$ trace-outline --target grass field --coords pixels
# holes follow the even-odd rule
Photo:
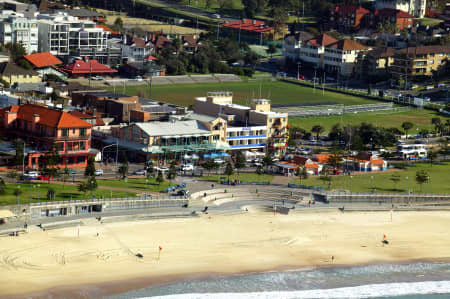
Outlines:
[[[159,192],[163,190],[172,185],[169,181],[165,181],[160,184],[156,182],[155,178],[150,178],[147,183],[145,178],[140,179],[128,179],[127,181],[123,180],[97,180],[99,186],[111,187],[127,189],[139,190],[145,192],[145,191],[152,192]]]
[[[160,21],[156,21],[148,19],[140,18],[129,17],[124,13],[120,13],[112,11],[100,9],[97,9],[98,12],[105,14],[106,18],[106,25],[110,25],[114,24],[115,20],[119,17],[121,18],[126,28],[138,27],[146,31],[162,31],[163,33],[172,34],[176,33],[181,34],[189,34],[200,33],[204,30],[197,30],[194,28],[180,26],[163,23]]]
[[[248,104],[252,98],[258,98],[261,89],[261,97],[271,99],[273,104],[301,104],[306,103],[310,104],[315,103],[337,103],[347,105],[372,104],[377,102],[363,98],[325,91],[325,95],[320,91],[311,88],[279,81],[268,81],[260,82],[255,81],[251,82],[221,83],[178,84],[176,85],[154,85],[152,88],[152,95],[153,99],[180,105],[187,106],[194,103],[194,97],[206,96],[207,92],[216,91],[232,91],[234,102],[240,104]],[[148,97],[148,85],[138,85],[136,86],[127,86],[124,92],[122,88],[116,88],[116,92],[123,92],[129,95],[135,95],[138,90],[142,90]],[[114,90],[110,86],[108,90]]]
[[[443,20],[434,18],[425,18],[427,17],[420,19],[419,22],[422,26],[435,26],[443,22]]]
[[[392,113],[373,112],[353,114],[346,114],[342,116],[309,117],[305,118],[296,117],[289,118],[289,123],[294,126],[309,130],[315,125],[322,125],[325,129],[326,134],[331,129],[333,125],[339,123],[343,126],[348,125],[357,125],[363,122],[375,124],[375,126],[390,127],[395,127],[401,129],[401,124],[407,121],[411,122],[415,125],[409,132],[409,134],[416,134],[417,128],[420,129],[425,128],[431,130],[435,129],[431,122],[432,117],[440,117],[444,122],[448,118],[433,111],[422,109],[412,109],[406,112]]]
[[[66,183],[66,185],[42,182],[44,183],[18,183],[6,184],[6,193],[0,196],[0,205],[8,205],[17,203],[17,198],[14,194],[14,190],[18,189],[22,192],[19,197],[19,202],[25,204],[30,203],[30,198],[34,202],[43,201],[47,201],[47,193],[50,187],[55,191],[55,201],[70,200],[72,195],[72,199],[75,200],[87,199],[91,198],[90,192],[82,193],[77,190],[77,184]],[[97,198],[101,198],[118,197],[132,197],[137,195],[132,192],[117,191],[104,189],[98,189],[93,192],[93,195]]]
[[[393,172],[375,173],[370,173],[358,175],[347,176],[332,176],[332,189],[337,190],[350,190],[354,192],[370,192],[372,187],[372,181],[371,177],[373,177],[373,188],[379,193],[402,192],[409,190],[413,192],[421,192],[426,193],[427,189],[427,183],[423,184],[422,189],[415,179],[417,171],[423,169],[427,171],[430,177],[428,188],[428,192],[433,193],[450,193],[449,175],[450,171],[450,163],[445,163],[441,165],[431,165],[428,163],[417,163],[405,170],[401,170]],[[302,181],[302,185],[321,186],[328,190],[328,182],[321,181],[316,177],[312,177]],[[399,175],[401,180],[395,185],[390,179],[394,174]],[[300,184],[300,180],[298,178],[291,180],[291,183]]]
[[[230,176],[230,180],[236,180],[252,182],[272,182],[273,178],[273,176],[268,174],[265,174],[259,175],[255,173],[239,173],[241,174],[234,173],[234,174]],[[207,180],[219,181],[221,177],[225,177],[227,179],[229,178],[225,175],[221,174],[217,175],[209,175],[201,177],[200,179]]]

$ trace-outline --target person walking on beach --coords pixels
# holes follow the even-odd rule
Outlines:
[[[331,263],[333,263],[335,258],[334,259],[334,255],[332,255],[331,258]]]

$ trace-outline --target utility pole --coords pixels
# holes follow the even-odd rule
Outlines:
[[[116,160],[115,158],[116,162],[115,160],[116,168],[116,172],[118,169],[118,138],[116,138]]]
[[[297,80],[300,80],[300,71],[299,73],[301,62],[299,62],[301,61],[297,62]]]
[[[324,70],[323,77],[322,87],[323,89],[323,96],[324,94],[325,80],[325,72]]]

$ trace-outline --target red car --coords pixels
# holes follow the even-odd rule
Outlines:
[[[51,176],[47,176],[41,175],[37,178],[40,180],[51,180],[54,178]]]
[[[303,75],[299,75],[299,78],[297,79],[301,80],[305,80],[305,77]]]

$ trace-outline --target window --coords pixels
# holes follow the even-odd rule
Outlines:
[[[67,137],[68,135],[68,129],[62,129],[62,135],[63,137]]]
[[[72,134],[75,134],[75,129],[72,129]]]
[[[86,136],[86,128],[80,128],[80,134],[78,135],[82,136]]]

